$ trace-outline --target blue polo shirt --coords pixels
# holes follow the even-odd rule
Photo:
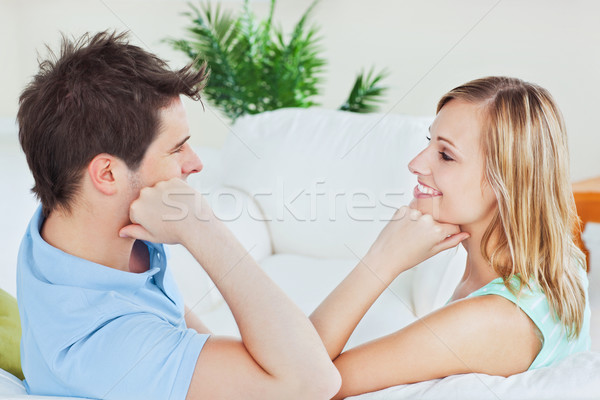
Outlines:
[[[150,257],[150,269],[143,273],[129,273],[101,265],[73,256],[53,247],[42,239],[40,231],[44,219],[40,207],[33,216],[21,244],[18,259],[17,288],[19,308],[22,326],[21,357],[27,391],[31,394],[82,397],[104,399],[185,400],[199,353],[208,337],[185,327],[183,299],[169,270],[163,245],[146,243]]]

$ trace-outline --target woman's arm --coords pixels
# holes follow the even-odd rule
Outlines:
[[[475,372],[493,375],[507,376],[527,370],[541,349],[541,343],[535,333],[535,326],[526,314],[505,298],[495,295],[487,295],[458,301],[430,314],[397,332],[342,353],[334,362],[342,377],[342,387],[334,399],[342,399],[348,396],[369,392],[397,385],[445,377],[450,375]]]
[[[321,338],[332,360],[339,355],[356,326],[373,303],[391,282],[402,272],[441,251],[457,245],[470,235],[459,231],[457,226],[446,224],[439,224],[429,215],[425,215],[408,207],[402,207],[397,211],[392,219],[383,230],[364,258],[331,294],[323,302],[313,313],[310,318]]]
[[[399,210],[377,239],[365,257],[334,291],[330,294],[310,317],[342,377],[342,386],[335,400],[392,386],[448,376],[454,374],[474,372],[508,376],[526,370],[542,347],[535,333],[535,325],[524,313],[508,300],[498,296],[484,296],[455,302],[421,319],[399,331],[340,354],[353,330],[372,304],[397,275],[440,251],[455,246],[469,235],[458,231],[457,227],[437,223],[429,216],[407,208]]]

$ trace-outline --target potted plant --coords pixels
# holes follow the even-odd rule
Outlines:
[[[253,114],[285,107],[307,107],[318,105],[313,99],[319,94],[326,62],[319,44],[318,27],[308,24],[309,17],[316,4],[312,3],[296,24],[291,34],[286,36],[281,29],[273,26],[273,16],[276,0],[271,0],[268,17],[261,21],[251,12],[248,0],[244,0],[243,11],[237,16],[207,2],[199,8],[190,5],[191,11],[184,14],[192,21],[187,29],[189,39],[166,39],[175,49],[183,52],[198,65],[206,62],[210,69],[210,79],[204,91],[206,98],[225,113],[233,121],[244,114]],[[362,73],[358,75],[349,96],[340,109],[355,112],[370,112],[375,110],[387,88],[379,85],[386,72],[376,73],[372,70],[366,74]]]

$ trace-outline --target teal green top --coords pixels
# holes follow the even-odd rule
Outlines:
[[[572,341],[567,340],[566,332],[560,321],[556,320],[550,310],[546,296],[538,284],[531,284],[531,290],[525,287],[518,298],[507,289],[501,278],[495,279],[486,285],[468,295],[467,298],[486,295],[499,295],[513,302],[528,315],[538,328],[543,337],[543,345],[538,355],[530,366],[529,370],[548,366],[574,353],[589,350],[591,345],[590,328],[590,319],[591,313],[588,298],[588,281],[586,273],[582,270],[581,277],[585,293],[586,301],[583,323],[580,335]],[[521,279],[517,276],[512,276],[511,285],[518,290]]]

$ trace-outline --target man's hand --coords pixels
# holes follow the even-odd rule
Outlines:
[[[118,234],[122,237],[129,237],[157,243],[176,244],[185,244],[186,239],[195,234],[202,234],[201,230],[217,228],[213,225],[220,225],[209,206],[205,198],[182,180],[175,178],[170,180],[159,182],[155,186],[142,189],[139,197],[130,206],[130,219],[133,224],[123,227]]]
[[[206,200],[182,180],[172,179],[141,190],[140,197],[130,205],[130,220],[134,223],[120,229],[120,235],[161,243],[178,243],[186,247],[206,272],[222,294],[237,323],[242,340],[213,336],[207,340],[198,359],[186,399],[225,399],[238,398],[241,392],[248,399],[330,399],[338,390],[341,383],[340,378],[313,326],[300,309],[274,284],[222,222],[215,217]],[[209,332],[202,324],[189,324],[202,332]]]

